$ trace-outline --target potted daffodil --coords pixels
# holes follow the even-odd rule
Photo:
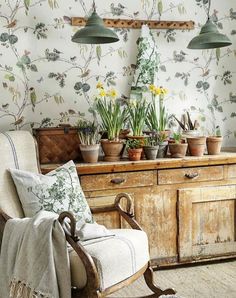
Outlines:
[[[125,108],[121,104],[121,103],[118,99],[118,95],[116,90],[112,88],[112,89],[107,90],[104,88],[102,83],[98,83],[97,86],[98,94],[95,100],[95,108],[100,116],[101,122],[101,126],[103,131],[107,133],[107,139],[101,139],[101,146],[105,155],[104,160],[107,161],[116,161],[120,160],[120,155],[124,145],[124,141],[119,138],[120,131],[121,131],[125,123],[127,117],[127,113]]]
[[[168,137],[168,131],[166,131],[169,119],[170,118],[166,110],[164,103],[164,98],[168,91],[164,88],[162,87],[158,87],[152,84],[149,87],[149,91],[151,92],[152,96],[152,100],[150,104],[146,119],[146,124],[150,131],[154,131],[163,134],[165,133]]]

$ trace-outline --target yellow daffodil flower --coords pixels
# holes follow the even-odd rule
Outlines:
[[[103,89],[104,88],[103,83],[99,81],[96,86],[97,89]]]
[[[160,95],[161,93],[161,89],[158,87],[156,87],[154,91],[155,96],[156,95]]]
[[[107,95],[106,91],[103,89],[101,89],[99,93],[99,96],[104,97]]]
[[[149,88],[150,92],[154,94],[155,92],[156,86],[154,84],[150,84],[152,85],[149,85]]]
[[[162,87],[160,87],[160,94],[163,94],[164,95],[168,93],[168,90]]]
[[[114,99],[115,98],[117,98],[118,94],[116,90],[114,89],[110,89],[108,92],[108,96]]]

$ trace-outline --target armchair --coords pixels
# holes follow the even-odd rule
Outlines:
[[[134,281],[143,274],[147,285],[151,289],[153,293],[152,297],[159,297],[160,295],[175,294],[173,289],[162,290],[153,283],[153,272],[149,262],[148,242],[146,234],[134,219],[132,201],[129,195],[125,193],[121,193],[117,195],[113,206],[106,207],[102,207],[103,212],[112,210],[116,211],[128,222],[132,229],[124,229],[114,230],[116,236],[103,241],[93,241],[86,244],[79,242],[75,234],[75,227],[76,223],[73,214],[66,211],[61,213],[58,219],[61,224],[66,218],[70,224],[70,231],[65,230],[65,235],[66,239],[73,249],[69,254],[71,269],[71,281],[72,297],[78,297],[99,298],[104,297],[118,290]],[[12,132],[0,133],[0,155],[3,157],[0,169],[0,246],[5,224],[11,218],[17,217],[24,218],[24,213],[13,182],[7,169],[10,168],[15,168],[38,173],[40,170],[37,155],[37,147],[33,137],[29,132],[23,131],[10,131]],[[126,211],[121,207],[121,199],[126,199]],[[92,213],[101,212],[100,208],[93,208]]]

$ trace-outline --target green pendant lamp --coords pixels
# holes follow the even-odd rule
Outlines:
[[[77,31],[72,38],[72,41],[77,43],[88,44],[100,44],[111,43],[119,41],[119,39],[116,33],[110,29],[106,28],[105,26],[102,18],[100,18],[96,12],[95,2],[93,2],[93,12],[86,22],[86,26],[83,28]]]
[[[211,0],[208,1],[209,4],[208,9],[208,18],[206,24],[202,27],[200,32],[198,36],[194,37],[189,43],[187,47],[187,48],[192,49],[211,49],[224,47],[229,46],[232,44],[228,37],[226,35],[219,33],[219,32],[216,26],[210,19],[209,13],[210,9]]]

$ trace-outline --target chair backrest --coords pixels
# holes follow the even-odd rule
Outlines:
[[[34,172],[37,173],[39,170],[38,165],[36,145],[35,141],[32,135],[27,131],[10,131],[8,132],[0,133],[0,208],[7,214],[12,217],[24,217],[24,215],[20,201],[18,197],[17,192],[12,179],[8,170],[6,169],[13,168]]]

